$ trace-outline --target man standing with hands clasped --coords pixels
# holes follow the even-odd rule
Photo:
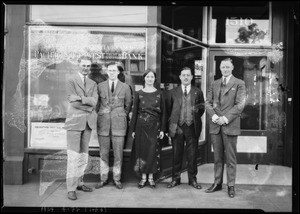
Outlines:
[[[207,99],[205,104],[208,115],[209,125],[209,132],[211,135],[211,140],[214,152],[214,184],[204,192],[211,193],[222,189],[224,165],[224,156],[226,156],[226,164],[227,178],[228,194],[232,199],[235,195],[235,188],[234,190],[236,175],[236,150],[237,138],[240,133],[240,117],[245,105],[246,95],[245,82],[234,77],[232,74],[234,67],[231,58],[227,58],[221,61],[220,68],[223,77],[213,82],[208,92]]]

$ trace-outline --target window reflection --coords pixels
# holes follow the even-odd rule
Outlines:
[[[248,7],[213,7],[212,12],[212,29],[210,41],[212,43],[240,44],[257,44],[270,45],[269,10],[268,3],[266,3],[265,6],[259,7],[255,6],[250,8]]]
[[[145,68],[146,46],[146,36],[145,29],[140,29],[128,28],[124,29],[110,28],[93,28],[61,27],[39,26],[29,26],[27,30],[27,61],[26,66],[22,67],[24,74],[28,75],[28,127],[31,128],[29,146],[48,147],[47,143],[42,143],[55,132],[61,129],[65,121],[67,112],[66,81],[68,77],[78,71],[77,59],[83,55],[90,56],[93,62],[89,76],[93,80],[98,83],[107,79],[106,68],[108,63],[115,61],[119,63],[121,70],[120,81],[132,84],[131,77],[132,73],[141,75]],[[64,139],[63,132],[59,132],[61,141],[55,141],[57,147],[62,147],[66,146]],[[89,146],[98,146],[98,140],[94,132]],[[43,131],[44,135],[42,138],[38,136],[39,131]],[[47,129],[46,123],[52,128]]]
[[[203,11],[203,7],[201,6],[163,6],[162,9],[162,24],[171,28],[179,32],[199,40],[202,41],[202,29]],[[174,44],[175,48],[181,48],[188,47],[192,45],[191,43],[181,40],[180,40]]]

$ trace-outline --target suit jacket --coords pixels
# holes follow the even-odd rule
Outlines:
[[[116,86],[115,90],[110,101],[109,96],[109,84],[107,80],[98,84],[98,90],[99,98],[98,103],[99,109],[97,110],[98,114],[97,127],[98,135],[105,136],[110,136],[110,129],[113,136],[125,136],[127,128],[127,116],[132,108],[132,98],[131,91],[128,85],[119,81]]]
[[[69,102],[68,106],[67,115],[64,128],[67,130],[76,130],[80,131],[85,130],[87,122],[91,129],[96,129],[96,120],[97,116],[95,110],[98,98],[97,89],[97,84],[92,80],[87,77],[86,80],[86,88],[84,88],[84,85],[78,73],[73,75],[68,79],[66,84],[67,97]],[[68,99],[69,95],[74,95],[81,96],[82,100],[80,101],[70,102],[70,100]]]
[[[212,122],[211,118],[215,114],[219,116],[224,116],[229,120],[229,124],[223,126],[224,133],[228,135],[240,135],[240,117],[245,105],[246,97],[246,91],[245,86],[245,82],[232,76],[228,82],[225,87],[224,93],[220,95],[221,85],[222,78],[219,79],[213,82],[210,88],[209,87],[207,98],[205,104],[207,112],[209,116],[209,128],[210,126],[209,133],[212,134],[218,134],[220,130],[220,126]],[[220,101],[219,96],[222,96],[222,101]]]
[[[181,86],[180,86],[171,90],[169,96],[169,102],[168,106],[170,107],[170,111],[171,111],[169,119],[169,134],[172,138],[173,137],[175,136],[179,121],[182,102],[182,98],[183,94]],[[201,90],[193,86],[191,86],[191,91],[190,89],[192,106],[193,115],[193,119],[195,131],[196,136],[199,137],[202,129],[202,124],[201,117],[203,114],[205,109],[204,106],[204,99],[203,94]]]

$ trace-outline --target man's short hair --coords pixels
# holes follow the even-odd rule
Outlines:
[[[111,62],[107,64],[107,67],[113,65],[114,65],[118,66],[118,62]]]
[[[182,68],[180,72],[180,74],[181,76],[181,72],[184,70],[190,70],[191,75],[193,75],[193,72],[191,68],[186,66]]]
[[[221,62],[226,61],[228,61],[232,63],[233,65],[232,59],[230,58],[226,58],[222,60],[221,61]]]
[[[82,56],[78,58],[78,63],[79,63],[83,60],[88,60],[92,62],[92,58],[88,56]]]

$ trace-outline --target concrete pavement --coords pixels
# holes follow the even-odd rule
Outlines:
[[[213,180],[213,164],[205,164],[198,167],[199,172],[197,178],[203,188],[199,190],[193,188],[187,184],[187,172],[182,172],[182,184],[171,189],[166,187],[171,178],[168,178],[157,183],[157,189],[152,189],[148,186],[142,189],[137,189],[137,181],[123,182],[124,189],[119,190],[111,183],[100,189],[95,189],[90,193],[77,191],[78,200],[72,201],[67,198],[66,185],[65,180],[58,180],[48,186],[42,195],[40,191],[40,184],[37,182],[20,185],[4,185],[4,207],[23,207],[22,210],[28,207],[35,207],[35,209],[43,211],[73,211],[69,209],[84,209],[89,212],[120,211],[129,208],[142,208],[149,212],[151,208],[168,209],[177,209],[190,212],[202,209],[213,209],[214,211],[228,209],[248,209],[252,210],[256,209],[268,212],[292,212],[292,169],[288,167],[262,165],[256,170],[254,165],[238,165],[237,169],[236,192],[236,197],[232,199],[227,196],[227,186],[223,183],[223,190],[213,193],[205,193],[204,190],[208,188]],[[92,181],[85,183],[93,188],[97,181]],[[226,183],[226,176],[224,176],[224,183]],[[224,175],[227,175],[225,170]]]

